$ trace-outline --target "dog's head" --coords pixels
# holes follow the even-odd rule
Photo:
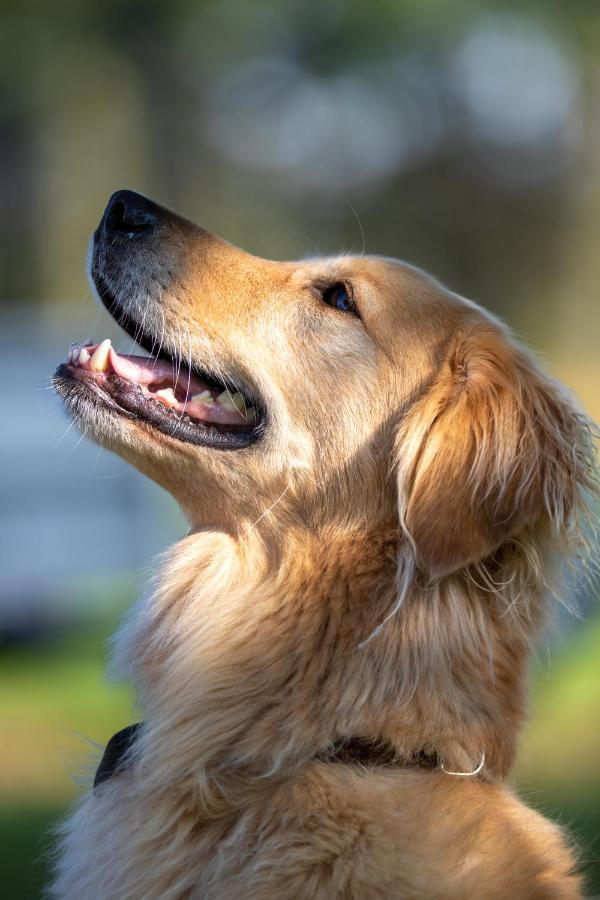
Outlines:
[[[590,479],[590,443],[586,424],[555,384],[545,377],[490,316],[415,269],[390,259],[350,255],[281,263],[253,257],[133,192],[123,190],[112,196],[92,241],[91,276],[101,300],[124,329],[150,353],[150,359],[120,356],[107,344],[73,348],[56,375],[56,387],[87,434],[130,461],[174,494],[194,526],[238,531],[277,513],[313,528],[347,523],[370,528],[394,522],[418,566],[436,577],[491,555],[507,539],[540,522],[566,529],[575,511],[578,488]]]

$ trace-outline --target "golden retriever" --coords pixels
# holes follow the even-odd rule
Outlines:
[[[595,484],[592,433],[588,421],[493,317],[409,265],[391,259],[349,255],[284,263],[255,258],[131,191],[113,194],[94,237],[90,273],[102,302],[151,357],[121,357],[109,343],[72,347],[54,382],[70,413],[87,435],[120,455],[171,492],[189,518],[191,532],[159,561],[157,577],[117,637],[116,666],[136,686],[143,722],[66,823],[51,894],[61,898],[276,900],[403,898],[568,898],[581,896],[572,853],[558,828],[522,804],[505,784],[524,717],[528,658],[564,556],[580,553],[583,497]]]

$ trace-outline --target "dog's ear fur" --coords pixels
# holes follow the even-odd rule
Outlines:
[[[484,323],[457,336],[432,387],[412,409],[398,432],[397,449],[400,524],[412,545],[418,566],[432,577],[440,577],[490,555],[506,540],[527,526],[544,519],[559,533],[567,529],[577,514],[579,490],[593,481],[593,447],[589,425],[555,383],[541,373],[526,353],[515,346],[496,324]]]

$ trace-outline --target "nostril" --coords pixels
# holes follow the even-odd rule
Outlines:
[[[106,232],[124,232],[130,235],[149,231],[155,228],[158,222],[157,212],[158,208],[153,202],[131,191],[121,191],[112,196],[107,208],[104,219],[104,227]]]
[[[125,222],[127,210],[125,203],[121,200],[116,199],[107,210],[105,220],[105,226],[108,231],[116,231],[127,230],[125,226]]]

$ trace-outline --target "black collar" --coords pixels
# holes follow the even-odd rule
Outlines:
[[[416,767],[430,769],[436,768],[438,763],[436,755],[420,751],[413,753],[410,758],[399,757],[390,742],[386,740],[375,740],[358,737],[350,737],[337,740],[329,749],[317,753],[316,758],[322,762],[373,767],[387,766]],[[124,728],[111,737],[106,747],[94,778],[94,789],[114,775],[128,768],[131,762],[133,745],[142,723],[135,723]]]
[[[350,765],[360,765],[366,767],[416,767],[432,769],[437,767],[438,761],[435,753],[429,754],[424,751],[413,752],[409,757],[399,755],[390,742],[384,739],[378,740],[353,736],[346,738],[342,738],[333,743],[329,749],[316,753],[316,758],[321,761],[331,763],[340,763]]]

